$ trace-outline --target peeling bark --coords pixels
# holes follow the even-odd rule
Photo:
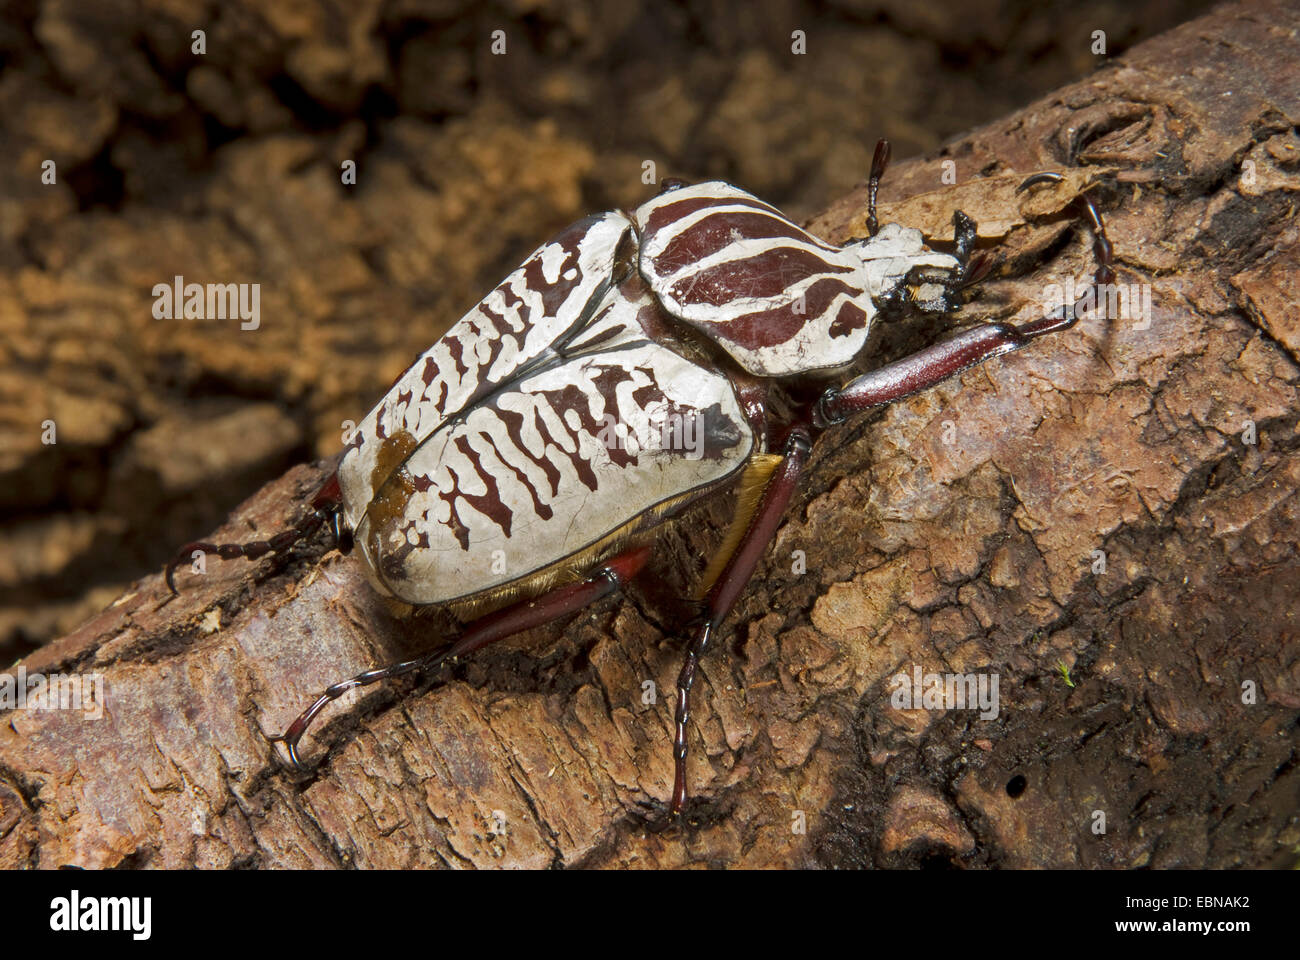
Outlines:
[[[215,561],[170,601],[158,575],[142,580],[100,615],[24,660],[26,671],[103,674],[107,712],[95,722],[66,711],[10,711],[0,732],[0,866],[737,866],[889,865],[1193,867],[1262,866],[1295,860],[1300,654],[1294,602],[1300,582],[1300,445],[1297,441],[1300,140],[1300,11],[1279,2],[1231,5],[1142,45],[1113,66],[888,174],[883,218],[919,223],[941,240],[945,220],[927,214],[960,205],[986,224],[981,245],[1003,261],[958,319],[1031,319],[1041,312],[1045,286],[1090,272],[1089,236],[1062,213],[1070,192],[1014,199],[1008,188],[1030,171],[1082,167],[1108,222],[1121,282],[1151,287],[1151,324],[1096,318],[822,438],[801,495],[696,685],[689,824],[650,831],[646,811],[664,809],[671,787],[671,703],[685,610],[671,598],[716,538],[721,506],[673,531],[644,586],[562,624],[511,639],[431,680],[346,696],[303,741],[310,773],[298,781],[277,763],[262,734],[280,731],[324,685],[433,646],[448,626],[436,617],[404,617],[370,591],[358,560],[312,550],[290,564]],[[998,675],[999,715],[893,708],[890,677],[914,669]],[[300,465],[241,505],[214,539],[242,539],[292,523],[329,467]],[[861,188],[812,221],[813,231],[841,241],[861,227]],[[891,359],[948,332],[930,320],[881,331],[878,355]],[[940,193],[943,160],[955,161],[959,185]]]

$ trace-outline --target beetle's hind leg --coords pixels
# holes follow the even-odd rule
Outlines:
[[[283,733],[266,738],[273,743],[284,743],[290,762],[296,767],[301,765],[296,747],[312,722],[327,705],[351,690],[421,670],[431,670],[456,657],[468,654],[490,644],[580,610],[619,590],[643,568],[649,556],[650,547],[642,546],[621,553],[607,560],[598,570],[583,581],[560,587],[533,599],[521,601],[474,621],[456,641],[432,654],[367,671],[329,686]]]
[[[329,524],[332,528],[336,545],[345,554],[352,548],[352,532],[341,520],[341,495],[336,474],[322,488],[312,500],[313,510],[292,527],[267,539],[234,544],[218,544],[206,541],[192,541],[179,548],[165,568],[164,575],[165,581],[173,596],[179,595],[174,580],[176,570],[182,565],[192,560],[194,553],[214,554],[222,559],[233,559],[241,557],[252,560],[273,553],[279,553],[312,536],[320,527]]]

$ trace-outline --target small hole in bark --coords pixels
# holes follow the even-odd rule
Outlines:
[[[947,852],[935,850],[926,854],[917,861],[918,868],[924,871],[949,870],[955,869],[951,859]]]
[[[1016,775],[1008,781],[1005,788],[1008,795],[1013,798],[1018,798],[1025,790],[1027,786],[1027,780],[1025,776],[1021,775]]]

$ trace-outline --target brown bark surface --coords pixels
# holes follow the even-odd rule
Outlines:
[[[204,577],[181,575],[182,596],[170,601],[158,575],[141,580],[100,615],[24,660],[27,671],[102,673],[107,710],[96,722],[67,711],[10,711],[0,732],[0,866],[677,866],[681,865],[1262,866],[1293,862],[1300,840],[1295,818],[1300,791],[1300,631],[1294,618],[1300,578],[1300,460],[1296,414],[1300,375],[1300,229],[1294,210],[1300,183],[1300,12],[1293,4],[1232,4],[1137,48],[1116,64],[934,153],[890,170],[883,214],[944,238],[953,206],[980,220],[983,244],[1003,265],[958,317],[1028,320],[1042,313],[1045,286],[1090,272],[1089,240],[1065,209],[1085,184],[1106,213],[1121,282],[1151,285],[1151,322],[1101,317],[824,436],[797,502],[697,682],[689,823],[652,831],[671,787],[671,705],[685,609],[671,598],[716,538],[722,505],[671,533],[644,585],[567,622],[498,644],[432,682],[354,693],[329,710],[304,743],[309,774],[291,777],[267,743],[325,684],[434,646],[447,625],[389,608],[368,588],[358,559],[318,551],[292,564],[211,561]],[[889,677],[913,669],[997,674],[1000,714],[892,708]],[[298,466],[240,506],[215,538],[239,540],[292,523],[328,467]],[[883,330],[875,348],[890,359],[947,334],[948,321],[919,321]],[[836,241],[861,232],[861,189],[813,220],[814,230]],[[1081,168],[1068,186],[1016,198],[1011,190],[1027,172]],[[276,406],[268,402],[262,423],[230,426],[232,438],[274,446]],[[361,268],[343,261],[330,268],[340,287],[301,295],[346,297]],[[180,423],[146,441],[174,448],[188,439]],[[295,339],[302,366],[286,376],[309,377],[314,346]],[[40,303],[39,276],[24,275],[23,303]],[[244,376],[258,355],[242,349],[229,371]],[[309,246],[315,229],[309,221],[283,224]],[[292,143],[282,143],[276,163],[304,162]],[[231,220],[234,233],[265,226]]]

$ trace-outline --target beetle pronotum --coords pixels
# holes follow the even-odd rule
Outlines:
[[[876,195],[890,152],[883,139],[876,148],[868,185],[867,237],[835,248],[805,232],[769,205],[728,183],[666,181],[660,193],[633,212],[614,211],[583,218],[538,249],[414,363],[356,428],[336,472],[313,498],[314,512],[270,540],[241,544],[189,543],[169,562],[164,576],[174,593],[174,568],[197,550],[247,559],[285,550],[330,523],[344,553],[356,541],[377,589],[414,605],[446,605],[460,616],[478,615],[455,641],[431,655],[365,672],[327,688],[276,740],[296,766],[298,742],[323,707],[349,690],[444,662],[580,609],[619,590],[644,567],[658,530],[668,518],[707,497],[737,493],[734,521],[702,579],[703,613],[687,645],[675,706],[673,815],[684,807],[690,695],[698,663],[749,580],[776,531],[820,431],[849,417],[927,389],[973,365],[1075,324],[1077,303],[1024,325],[984,323],[908,357],[834,385],[861,358],[873,319],[910,307],[943,314],[958,309],[960,289],[979,279],[973,220],[955,211],[953,254],[930,251],[916,229],[876,224]],[[1085,196],[1079,200],[1093,231],[1098,285],[1111,279],[1111,250],[1098,210]],[[689,417],[700,449],[652,440],[669,434]],[[506,546],[527,568],[501,571],[492,555]],[[1063,178],[1044,172],[1026,179],[1020,189]]]

